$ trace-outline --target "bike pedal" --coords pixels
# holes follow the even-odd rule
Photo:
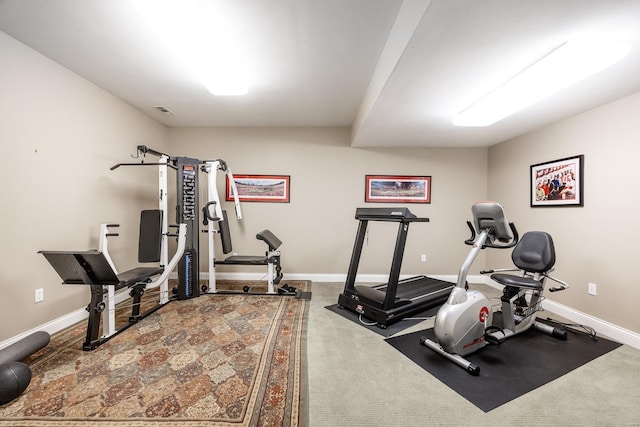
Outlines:
[[[500,338],[496,337],[495,336],[490,334],[487,334],[483,337],[485,337],[485,340],[491,344],[499,345],[505,341],[505,339],[504,337]]]
[[[490,327],[485,331],[484,338],[486,341],[492,344],[499,345],[505,341],[506,337],[506,335],[503,330],[497,327]],[[496,332],[499,332],[503,335],[500,337],[496,337],[498,336],[492,335]]]

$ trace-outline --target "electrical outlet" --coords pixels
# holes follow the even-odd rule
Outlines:
[[[421,257],[421,262],[425,262],[427,261],[427,257],[426,254],[422,254]]]
[[[588,283],[588,294],[594,296],[596,295],[597,291],[597,285],[594,283],[590,283],[592,282]]]
[[[43,288],[39,288],[35,290],[35,304],[44,300],[44,292]]]

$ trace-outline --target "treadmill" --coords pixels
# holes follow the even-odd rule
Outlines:
[[[412,222],[428,222],[429,218],[419,218],[410,212],[407,207],[401,208],[357,208],[355,217],[359,222],[357,233],[344,290],[339,296],[338,307],[348,309],[376,322],[377,327],[384,328],[395,322],[414,314],[444,303],[448,297],[455,284],[421,275],[399,280],[400,273],[409,226]],[[355,282],[367,228],[369,221],[398,222],[398,230],[388,283],[371,286],[356,286]]]

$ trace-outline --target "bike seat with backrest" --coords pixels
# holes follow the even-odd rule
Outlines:
[[[547,232],[533,231],[524,234],[514,249],[511,257],[515,266],[525,273],[545,273],[551,270],[555,263],[556,259],[554,246],[552,238]],[[542,282],[531,277],[527,276],[520,276],[512,274],[498,273],[494,273],[490,277],[501,285],[538,290],[543,288]]]

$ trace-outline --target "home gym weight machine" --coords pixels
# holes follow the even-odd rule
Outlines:
[[[160,267],[138,267],[119,274],[108,252],[108,238],[119,235],[111,230],[119,224],[102,224],[100,230],[99,249],[86,251],[41,251],[66,284],[90,285],[92,299],[87,307],[89,314],[86,338],[82,349],[92,350],[148,315],[173,299],[182,300],[199,296],[201,292],[212,293],[223,293],[215,286],[215,264],[252,265],[264,265],[268,267],[268,294],[299,295],[295,288],[284,285],[276,292],[273,287],[282,279],[279,246],[283,243],[268,230],[258,233],[256,237],[266,243],[269,249],[264,256],[251,256],[233,255],[223,260],[215,260],[214,247],[214,235],[220,233],[225,253],[231,249],[226,213],[222,209],[216,186],[216,173],[219,169],[225,172],[233,189],[237,219],[242,217],[233,175],[223,160],[211,160],[203,161],[187,157],[173,157],[144,146],[138,146],[135,158],[143,158],[141,163],[119,163],[111,167],[111,171],[124,166],[157,166],[159,174],[158,209],[141,212],[138,262],[160,262]],[[199,175],[201,171],[208,174],[208,201],[202,210],[209,237],[209,285],[200,286],[199,279]],[[168,168],[174,169],[177,174],[177,194],[176,217],[179,229],[178,234],[168,233]],[[116,329],[115,312],[116,304],[126,292],[116,293],[126,287],[133,298],[131,317],[124,327]],[[160,301],[158,305],[145,313],[140,312],[141,299],[145,290],[159,288]],[[178,237],[177,249],[171,260],[168,259],[168,239],[171,235]],[[169,292],[169,276],[177,266],[178,270],[178,286]],[[146,154],[156,155],[160,159],[155,163],[144,163]],[[215,230],[214,224],[218,224],[220,230]]]
[[[467,222],[472,236],[464,242],[472,247],[459,271],[457,282],[447,301],[439,310],[436,316],[434,330],[437,342],[424,337],[420,337],[420,343],[460,366],[472,375],[479,375],[481,368],[463,357],[479,350],[489,344],[500,344],[506,339],[533,328],[560,339],[566,339],[567,334],[564,329],[551,326],[536,320],[536,312],[542,309],[543,293],[546,279],[551,279],[561,286],[549,288],[550,292],[562,291],[570,286],[566,283],[549,275],[555,263],[555,249],[550,234],[538,231],[528,232],[519,238],[515,224],[507,222],[501,205],[494,202],[477,202],[472,207],[473,223]],[[507,249],[514,248],[511,257],[516,269],[484,270],[481,274],[492,274],[491,278],[504,287],[501,302],[502,326],[493,326],[493,314],[491,301],[478,290],[468,290],[467,281],[468,271],[480,252],[485,248]],[[519,274],[504,274],[508,271],[519,271]]]
[[[378,327],[385,328],[390,324],[408,316],[438,305],[444,302],[455,284],[424,276],[417,276],[400,280],[400,273],[409,226],[412,222],[428,222],[429,218],[420,218],[410,212],[407,207],[401,208],[357,208],[355,216],[359,223],[344,290],[339,296],[338,307],[348,309],[376,322]],[[358,268],[369,221],[393,222],[398,223],[398,230],[388,282],[371,287],[355,285]]]
[[[221,265],[267,266],[267,294],[298,295],[296,288],[284,285],[278,291],[274,287],[282,278],[279,247],[282,243],[271,231],[264,230],[256,234],[256,238],[264,242],[268,248],[264,255],[232,255],[222,259],[216,259],[215,248],[215,236],[219,234],[224,254],[229,253],[232,247],[226,211],[222,207],[217,188],[217,171],[224,171],[232,190],[236,218],[241,221],[242,213],[234,177],[227,163],[223,160],[202,160],[186,157],[174,157],[142,145],[137,147],[137,153],[134,157],[143,159],[142,163],[122,163],[115,165],[112,169],[122,166],[145,166],[157,164],[165,169],[160,171],[160,180],[165,183],[164,190],[161,190],[160,197],[166,200],[166,165],[177,171],[177,195],[176,218],[177,222],[186,224],[187,234],[185,252],[178,266],[178,283],[175,292],[179,300],[196,297],[203,293],[230,293],[217,288],[215,266]],[[201,221],[208,236],[208,285],[200,285],[199,248],[200,227]],[[200,210],[200,172],[206,173],[207,193],[207,201]],[[160,163],[145,163],[144,158],[148,154],[160,157]],[[242,293],[249,293],[249,288],[245,286]]]

